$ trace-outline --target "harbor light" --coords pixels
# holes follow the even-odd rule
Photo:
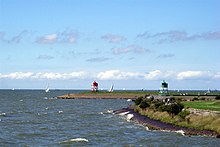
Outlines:
[[[91,91],[93,92],[97,92],[98,90],[98,84],[95,80],[91,85]]]
[[[161,86],[159,91],[159,95],[162,96],[168,96],[169,95],[168,90],[168,84],[167,81],[166,83],[164,79],[161,83]]]

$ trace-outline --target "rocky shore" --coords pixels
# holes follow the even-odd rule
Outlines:
[[[195,135],[210,136],[218,138],[220,138],[220,134],[217,133],[211,130],[198,130],[190,128],[183,127],[177,126],[170,124],[166,123],[156,120],[150,119],[149,117],[140,115],[140,114],[136,112],[132,109],[128,107],[129,108],[122,108],[124,109],[114,111],[115,114],[119,114],[132,115],[132,118],[130,115],[129,117],[131,120],[141,124],[148,127],[149,129],[156,130],[171,131],[181,133],[183,135]]]

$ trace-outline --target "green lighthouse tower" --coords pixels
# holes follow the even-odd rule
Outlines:
[[[159,95],[162,96],[168,96],[169,95],[168,90],[168,84],[167,81],[166,83],[164,79],[161,83],[161,86],[159,91]]]

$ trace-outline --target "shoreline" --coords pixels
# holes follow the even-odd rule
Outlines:
[[[199,130],[191,128],[183,127],[179,126],[175,126],[175,125],[159,121],[160,120],[155,120],[150,118],[146,116],[144,116],[136,112],[132,109],[128,107],[118,110],[114,111],[115,114],[119,114],[119,115],[123,113],[127,112],[126,115],[130,114],[134,116],[130,119],[133,121],[148,127],[151,130],[158,130],[165,131],[178,132],[182,134],[183,135],[192,136],[190,135],[195,135],[208,136],[213,137],[220,138],[220,134],[217,133],[217,132],[210,130]]]

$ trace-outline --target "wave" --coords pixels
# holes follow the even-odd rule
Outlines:
[[[0,116],[4,116],[5,118],[6,114],[7,113],[0,113]]]
[[[126,121],[129,121],[135,116],[132,114],[128,114],[126,119],[128,120]]]
[[[128,114],[130,112],[128,111],[120,113],[117,115],[123,116]]]
[[[78,142],[89,142],[87,139],[83,138],[73,138],[75,139],[66,140],[59,143],[65,143]]]

